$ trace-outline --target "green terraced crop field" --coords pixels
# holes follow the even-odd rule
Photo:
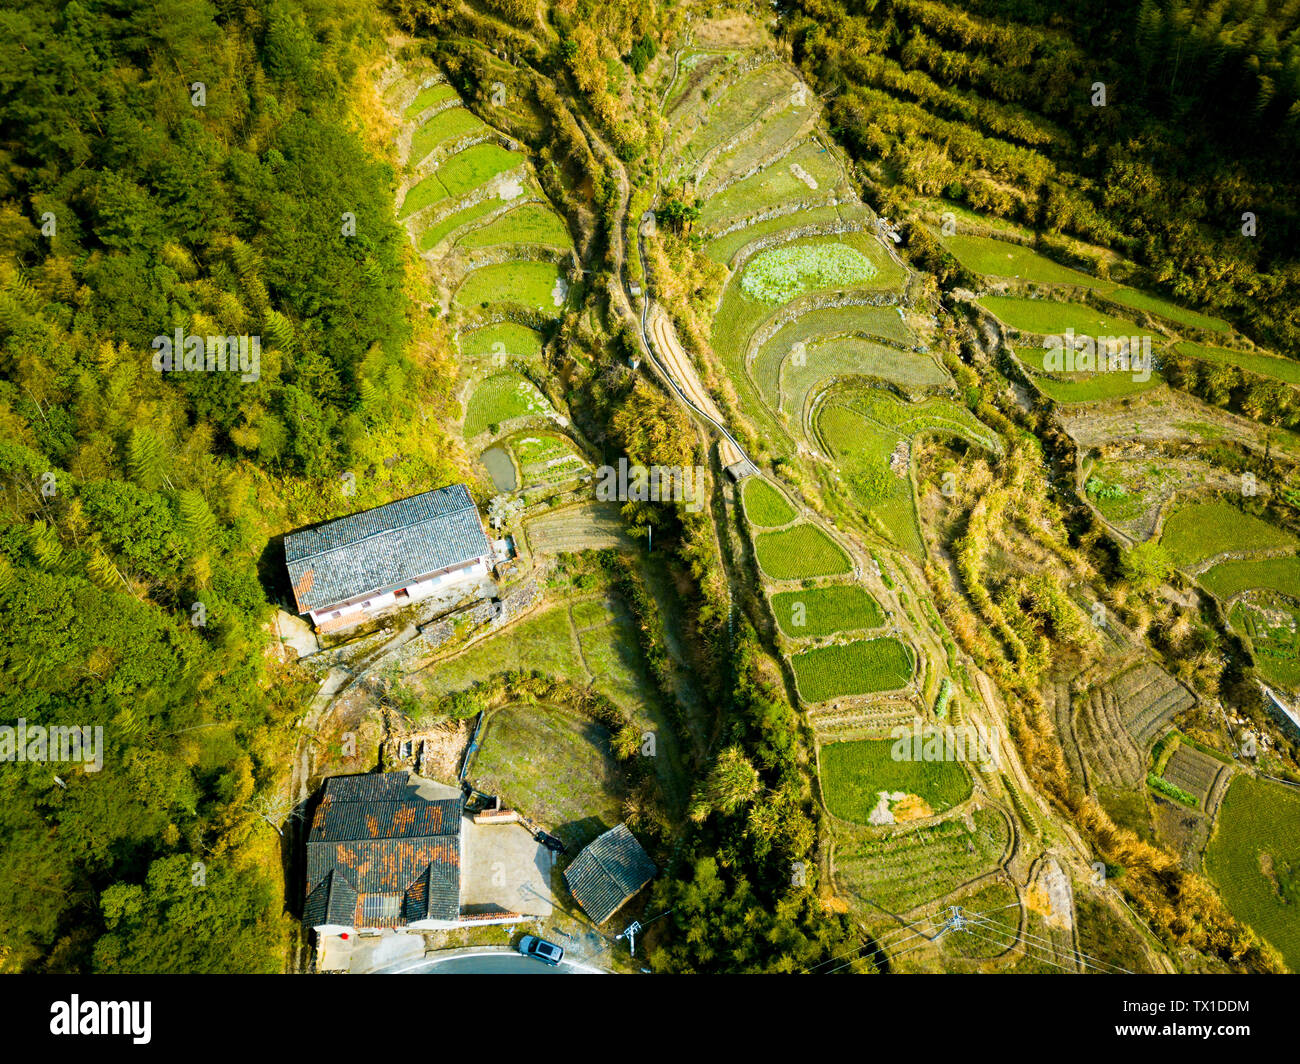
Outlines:
[[[944,245],[961,264],[977,274],[1021,279],[1033,283],[1071,285],[1109,292],[1116,288],[1116,284],[1064,266],[1030,248],[1019,244],[978,235],[956,234],[941,238]]]
[[[527,362],[534,362],[541,356],[543,339],[541,335],[529,327],[510,321],[504,321],[459,333],[458,344],[463,356],[468,359],[487,359],[503,364],[511,359]]]
[[[840,633],[880,627],[884,622],[884,614],[877,600],[862,587],[850,584],[838,584],[813,588],[780,592],[772,596],[771,605],[779,627],[786,636],[798,639],[820,638]]]
[[[907,403],[885,392],[857,391],[826,402],[818,412],[816,427],[840,469],[855,501],[864,509],[876,530],[913,555],[921,553],[922,543],[909,476],[898,476],[891,467],[891,456],[902,441],[926,434],[960,437],[991,451],[1001,450],[1000,440],[964,407],[945,399],[932,398],[920,403]]]
[[[1009,826],[1002,815],[990,809],[975,810],[970,819],[955,817],[931,826],[881,835],[855,829],[837,841],[834,861],[836,876],[850,898],[859,900],[864,911],[878,911],[880,905],[898,913],[940,898],[964,883],[994,868],[1009,844]]]
[[[1180,506],[1167,517],[1160,541],[1178,566],[1191,566],[1220,554],[1231,551],[1247,552],[1272,548],[1294,547],[1300,544],[1291,534],[1222,500],[1214,500]]]
[[[700,224],[706,227],[731,221],[766,207],[788,202],[799,202],[824,198],[833,191],[843,178],[832,154],[815,141],[809,141],[794,150],[776,164],[732,185],[706,201],[701,210]],[[818,187],[812,188],[801,174],[810,179]]]
[[[549,317],[558,316],[567,292],[567,283],[561,270],[552,263],[533,261],[511,261],[482,267],[467,273],[452,302],[469,310],[500,304],[516,305],[540,312]]]
[[[781,492],[760,477],[754,476],[745,479],[742,489],[742,495],[745,513],[751,524],[761,527],[776,527],[787,524],[795,519],[796,512]]]
[[[1212,347],[1183,341],[1173,346],[1176,353],[1192,358],[1219,364],[1233,365],[1248,372],[1300,387],[1300,361],[1277,356]]]
[[[802,410],[810,391],[820,382],[834,377],[867,376],[889,381],[911,392],[946,385],[950,378],[928,355],[902,350],[856,336],[845,336],[813,341],[793,350],[783,335],[787,330],[783,329],[760,348],[752,363],[753,376],[769,405],[794,413]]]
[[[1106,294],[1106,298],[1122,305],[1147,312],[1187,327],[1215,332],[1227,332],[1230,328],[1229,323],[1221,319],[1182,307],[1160,297],[1128,287],[1122,287]]]
[[[978,301],[981,305],[1009,327],[1023,332],[1042,335],[1063,334],[1071,327],[1077,336],[1125,336],[1148,335],[1134,322],[1111,315],[1080,303],[1030,299],[1006,296],[986,296]]]
[[[468,440],[496,425],[517,417],[547,414],[551,408],[545,398],[530,381],[516,373],[505,372],[486,378],[474,391],[467,404],[463,436]]]
[[[1234,778],[1221,805],[1213,836],[1205,852],[1206,872],[1219,889],[1230,910],[1276,947],[1293,970],[1300,970],[1300,791],[1240,774]]]
[[[1242,591],[1256,588],[1273,589],[1296,599],[1300,599],[1300,557],[1290,556],[1260,560],[1230,561],[1217,564],[1199,577],[1200,583],[1213,594],[1224,599],[1229,598]]]
[[[1274,593],[1255,592],[1248,601],[1242,600],[1233,606],[1229,619],[1233,628],[1247,636],[1250,640],[1259,673],[1271,685],[1293,691],[1300,690],[1300,605]]]
[[[707,242],[703,251],[714,261],[725,265],[729,264],[737,252],[752,242],[789,229],[796,225],[827,225],[843,221],[844,214],[840,207],[825,206],[798,212],[797,221],[788,214],[763,220]]]
[[[819,410],[816,427],[824,439],[856,503],[874,520],[877,530],[902,549],[915,555],[922,551],[923,546],[909,477],[896,475],[890,467],[891,455],[905,437],[893,428],[886,427],[839,403],[828,402]]]
[[[513,243],[546,245],[565,248],[571,245],[570,235],[562,219],[546,204],[534,201],[514,208],[485,225],[472,230],[457,241],[460,247],[483,247]]]
[[[453,199],[481,186],[498,174],[513,169],[524,162],[524,156],[491,143],[474,145],[444,161],[435,172],[426,176],[408,191],[399,214],[403,218],[442,200]]]
[[[455,91],[449,84],[439,83],[422,89],[406,109],[404,115],[408,119],[413,119],[426,109],[434,105],[456,97]]]
[[[484,199],[462,210],[452,212],[441,220],[425,229],[420,236],[420,250],[428,251],[445,239],[454,231],[477,221],[502,207],[503,201],[493,196]]]
[[[1144,381],[1135,380],[1129,372],[1103,372],[1094,374],[1073,375],[1064,380],[1034,374],[1034,384],[1050,399],[1061,404],[1096,402],[1127,397],[1155,389],[1165,382],[1159,374],[1154,372]]]
[[[869,283],[879,273],[876,265],[866,255],[842,243],[802,243],[761,252],[749,261],[741,276],[741,289],[747,298],[774,306],[788,302],[804,293],[830,288],[841,289]]]
[[[791,657],[791,662],[800,694],[807,702],[818,703],[834,698],[893,690],[903,687],[911,677],[913,669],[912,656],[904,645],[892,636],[806,650]]]
[[[453,107],[439,112],[417,129],[412,138],[410,159],[414,162],[422,160],[439,145],[487,128],[484,123],[465,107]]]
[[[755,548],[759,565],[768,577],[775,580],[792,580],[837,575],[851,570],[850,559],[843,549],[816,526],[808,524],[800,524],[787,529],[759,534],[755,539]]]
[[[821,746],[819,753],[823,797],[832,815],[861,824],[867,824],[871,813],[880,803],[880,792],[910,794],[922,798],[933,813],[941,813],[964,801],[971,792],[971,781],[960,763],[952,760],[895,760],[892,755],[895,745],[894,739],[835,742]]]

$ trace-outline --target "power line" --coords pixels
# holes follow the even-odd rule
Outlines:
[[[906,925],[887,932],[881,937],[875,940],[878,944],[876,948],[864,955],[860,952],[864,947],[860,946],[855,950],[816,964],[805,970],[802,974],[811,974],[818,968],[850,956],[858,957],[871,955],[879,952],[887,946],[893,946],[925,932],[920,931],[900,939],[896,938],[886,944],[885,939],[913,929],[914,925]],[[933,922],[933,918],[927,918],[920,923]]]
[[[999,921],[983,918],[976,922],[991,928],[999,928],[1008,932],[1014,931],[1019,937],[1034,939],[1049,945],[1054,949],[1062,948],[1051,939],[1014,928]],[[1100,971],[1102,966],[1112,968],[1116,973],[1129,974],[1135,974],[1129,970],[1085,953],[1071,946],[1069,951],[1088,967],[1092,967]]]
[[[1020,943],[1024,949],[1026,956],[1033,960],[1049,964],[1071,974],[1078,974],[1077,972],[1042,955],[1031,952],[1031,949],[1041,949],[1041,947],[1033,946],[1024,943]],[[1005,950],[1013,948],[1017,943],[1013,941],[1009,943],[1001,942],[987,936],[978,934],[965,927],[964,932],[974,938],[986,941]]]

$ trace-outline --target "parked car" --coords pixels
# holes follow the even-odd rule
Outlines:
[[[532,935],[524,935],[519,941],[517,949],[520,954],[537,959],[549,965],[558,965],[562,960],[564,953],[563,948],[555,944]]]

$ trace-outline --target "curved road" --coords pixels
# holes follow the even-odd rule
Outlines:
[[[491,974],[611,974],[600,969],[565,959],[559,966],[551,966],[532,958],[525,957],[509,947],[484,947],[477,948],[444,950],[418,960],[378,970],[377,974],[448,974],[452,975]]]

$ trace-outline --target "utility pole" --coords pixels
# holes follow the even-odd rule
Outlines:
[[[643,931],[646,926],[669,914],[676,909],[670,909],[652,918],[644,925],[635,920],[625,928],[623,932],[615,937],[615,941],[628,938],[631,956],[635,956],[635,936]]]

